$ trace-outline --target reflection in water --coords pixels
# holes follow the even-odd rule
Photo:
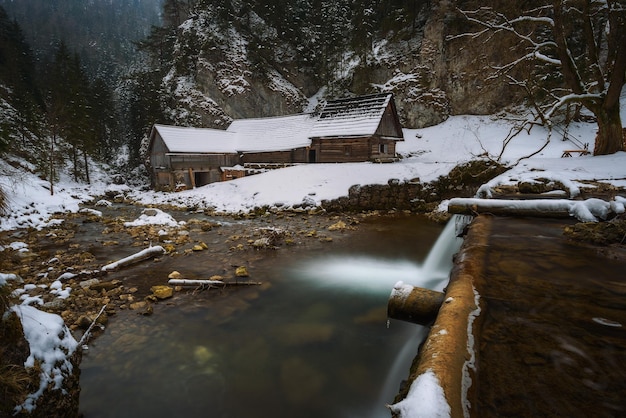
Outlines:
[[[178,294],[173,304],[158,304],[152,317],[143,317],[130,313],[120,313],[106,332],[93,343],[83,360],[81,379],[81,411],[87,417],[300,417],[389,417],[384,404],[392,401],[401,379],[405,377],[419,341],[415,325],[397,322],[387,329],[386,306],[393,284],[401,280],[419,285],[420,257],[427,253],[440,229],[427,221],[408,216],[362,226],[354,232],[355,238],[340,248],[328,246],[328,254],[291,251],[283,256],[280,250],[255,265],[255,277],[261,277],[270,285],[245,288],[219,296],[214,293]],[[381,395],[386,379],[390,389]],[[399,376],[390,375],[389,370],[398,370]]]

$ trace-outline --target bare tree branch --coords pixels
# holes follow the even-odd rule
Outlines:
[[[506,34],[518,40],[518,45],[512,48],[504,62],[490,63],[491,73],[484,78],[490,80],[506,78],[511,85],[522,88],[526,91],[530,105],[537,113],[537,118],[551,130],[553,119],[571,104],[575,103],[583,106],[593,113],[598,124],[598,133],[594,150],[595,155],[612,153],[623,150],[624,145],[619,108],[619,97],[626,78],[626,0],[580,0],[576,2],[561,0],[550,0],[546,5],[525,11],[517,16],[508,16],[503,12],[486,6],[475,10],[458,10],[459,14],[475,26],[475,30],[447,38],[454,39],[464,37],[476,40],[488,38],[491,42],[497,37]],[[508,135],[504,141],[505,147],[511,139]]]

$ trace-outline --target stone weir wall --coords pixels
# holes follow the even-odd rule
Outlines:
[[[438,191],[430,184],[425,185],[418,182],[402,182],[397,179],[390,179],[387,184],[361,186],[356,184],[349,189],[349,195],[330,201],[327,200],[322,202],[322,207],[329,212],[347,211],[380,210],[395,210],[428,211],[433,209],[437,205],[440,200]]]
[[[442,200],[454,197],[467,197],[474,196],[481,185],[505,171],[507,168],[491,160],[474,160],[456,167],[446,176],[442,176],[430,183],[422,183],[419,178],[406,181],[402,181],[398,179],[390,179],[387,184],[355,185],[350,188],[348,196],[341,197],[337,199],[322,201],[322,207],[328,212],[382,210],[407,210],[415,212],[429,212],[436,208]]]

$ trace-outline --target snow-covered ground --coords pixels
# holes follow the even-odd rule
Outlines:
[[[607,182],[618,187],[626,187],[626,151],[608,156],[577,156],[561,159],[564,150],[579,148],[579,143],[587,143],[592,150],[597,125],[578,122],[569,127],[569,135],[574,137],[576,144],[554,135],[545,147],[530,159],[522,159],[544,147],[549,132],[537,125],[529,132],[522,133],[503,148],[503,142],[513,125],[512,121],[501,116],[456,116],[439,125],[424,129],[408,129],[404,131],[405,141],[398,144],[398,151],[403,157],[399,162],[391,164],[362,163],[301,165],[176,193],[142,192],[110,184],[103,172],[93,172],[94,184],[87,186],[64,179],[54,185],[55,194],[51,196],[48,182],[0,161],[0,185],[8,195],[9,213],[0,218],[0,231],[27,227],[42,228],[60,220],[51,220],[52,214],[79,211],[81,203],[98,199],[108,190],[123,192],[142,204],[169,204],[198,207],[210,207],[219,212],[230,213],[246,212],[260,206],[316,206],[323,200],[346,196],[352,185],[386,184],[389,179],[431,181],[447,174],[460,163],[487,156],[516,166],[483,187],[482,193],[488,195],[490,187],[541,177],[561,181],[573,196],[584,181]],[[70,355],[77,345],[58,317],[33,313],[32,300],[27,298],[22,301],[23,307],[13,309],[26,319],[27,315],[57,331],[50,335],[59,335],[57,341],[37,338],[26,329],[32,353],[44,362],[46,375],[42,377],[42,387],[20,408],[31,409],[39,393],[50,384],[57,386],[58,380],[71,366],[57,356],[60,352]],[[445,414],[446,405],[434,376],[426,375],[417,380],[409,398],[399,406],[405,413],[415,411],[423,401],[432,403],[430,410]],[[8,275],[0,274],[0,285],[18,278]],[[176,220],[167,218],[167,222],[176,224]],[[11,247],[21,247],[17,241]],[[152,218],[162,220],[166,215]],[[142,217],[136,223],[146,222]]]
[[[347,196],[350,187],[357,184],[386,184],[389,179],[431,181],[446,175],[457,164],[483,156],[500,157],[501,162],[511,164],[541,148],[549,137],[546,129],[536,126],[516,137],[504,148],[503,142],[513,124],[511,120],[494,116],[453,116],[440,125],[423,129],[404,129],[405,141],[398,143],[398,151],[403,157],[399,162],[391,164],[359,163],[300,165],[226,182],[216,183],[177,193],[143,192],[128,190],[132,198],[143,204],[172,204],[191,207],[212,208],[216,211],[228,213],[246,212],[260,206],[316,206],[324,200]],[[0,185],[8,193],[10,209],[8,214],[0,218],[0,230],[9,230],[22,227],[40,228],[47,225],[53,213],[79,210],[79,204],[102,195],[107,188],[124,187],[107,184],[107,177],[102,173],[95,173],[96,181],[89,187],[65,179],[55,184],[55,194],[51,196],[47,182],[1,163],[0,169],[4,174]],[[625,153],[599,157],[585,156],[561,158],[563,151],[580,147],[554,133],[546,147],[532,158],[523,160],[511,170],[493,181],[492,185],[539,177],[556,179],[567,185],[574,193],[581,182],[592,180],[607,182],[621,187],[626,187]],[[569,127],[569,135],[593,149],[596,125],[588,123],[576,123]]]

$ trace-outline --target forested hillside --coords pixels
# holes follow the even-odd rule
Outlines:
[[[615,93],[623,83],[625,46],[623,9],[614,0],[606,3],[582,2],[583,10],[567,7],[565,3],[534,0],[520,4],[503,1],[345,0],[0,0],[0,30],[0,136],[6,155],[19,156],[52,185],[64,169],[78,181],[89,181],[88,161],[114,162],[118,170],[131,171],[142,166],[147,135],[154,122],[224,128],[234,119],[289,114],[315,110],[316,103],[331,98],[382,92],[393,92],[403,127],[412,128],[434,125],[454,114],[491,114],[522,103],[535,112],[536,122],[546,123],[552,117],[580,117],[584,105],[603,123],[614,144],[621,141],[621,122],[615,116]],[[599,152],[610,153],[622,148],[611,145]],[[561,41],[554,41],[556,17]],[[560,64],[571,59],[568,67]]]
[[[390,91],[395,94],[402,122],[408,127],[428,126],[445,120],[451,113],[490,113],[520,98],[519,93],[487,80],[484,67],[490,56],[507,54],[510,40],[474,45],[452,38],[468,28],[468,22],[458,12],[454,2],[435,2],[416,0],[395,0],[382,2],[373,0],[326,0],[250,1],[165,0],[163,27],[153,32],[145,45],[157,69],[166,102],[165,112],[170,119],[181,124],[223,127],[233,118],[275,115],[302,111],[310,96],[332,97]]]
[[[11,18],[16,20],[22,28],[26,41],[31,47],[37,60],[47,60],[54,54],[54,46],[62,42],[79,55],[82,63],[90,74],[102,77],[107,77],[116,72],[132,61],[136,52],[133,43],[146,37],[149,33],[151,26],[160,24],[161,0],[0,0],[0,4]]]
[[[119,170],[129,171],[139,165],[139,144],[147,128],[157,117],[136,116],[132,111],[145,115],[154,107],[144,101],[145,94],[133,88],[133,68],[144,68],[135,45],[150,33],[152,26],[160,23],[161,0],[138,0],[44,1],[36,0],[10,1],[0,0],[0,146],[6,160],[34,172],[50,182],[51,192],[63,172],[78,181],[90,182],[89,161],[115,163]],[[133,120],[141,127],[133,130]]]

